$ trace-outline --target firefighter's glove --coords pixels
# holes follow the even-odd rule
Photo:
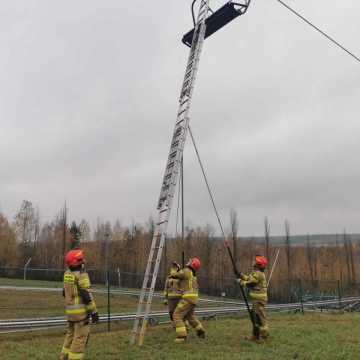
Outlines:
[[[168,304],[168,300],[166,299],[165,300],[164,298],[163,303],[166,307]]]
[[[245,287],[246,285],[246,281],[243,280],[239,278],[238,279],[237,277],[236,282],[240,284],[240,286]]]
[[[99,322],[99,316],[98,312],[95,312],[91,314],[91,320],[93,324],[95,324]]]
[[[243,280],[240,281],[240,286],[245,287],[247,286],[247,282]]]
[[[174,262],[173,260],[172,265],[177,268],[178,272],[181,268],[180,264],[178,264],[175,260]]]

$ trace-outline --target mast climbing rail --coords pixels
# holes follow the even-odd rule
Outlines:
[[[168,158],[162,184],[157,208],[158,212],[158,220],[156,224],[151,246],[148,260],[138,304],[131,339],[131,343],[141,345],[143,344],[154,292],[167,230],[170,213],[180,170],[180,166],[189,123],[189,113],[195,81],[198,69],[198,65],[205,36],[206,26],[205,22],[209,9],[209,0],[201,0],[196,23],[193,33],[192,42],[179,99],[179,107]]]

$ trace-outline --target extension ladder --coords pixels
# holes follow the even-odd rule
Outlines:
[[[139,300],[131,338],[131,343],[141,345],[143,344],[146,328],[149,320],[149,316],[163,249],[165,241],[168,223],[173,200],[177,184],[182,156],[188,128],[190,106],[202,48],[206,29],[205,21],[209,10],[209,0],[201,0],[190,51],[180,95],[178,112],[164,175],[157,207],[158,212],[158,216],[153,237]]]

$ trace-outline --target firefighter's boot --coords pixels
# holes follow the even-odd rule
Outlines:
[[[252,336],[247,336],[246,335],[245,340],[257,343],[258,344],[264,343],[263,342],[262,340],[257,338],[255,335],[250,335]]]
[[[204,330],[205,329],[198,329],[196,332],[197,336],[202,339],[205,339],[206,334]]]
[[[250,335],[252,336],[245,336],[245,340],[250,341],[257,341],[258,340],[256,336],[254,335]]]
[[[176,343],[182,343],[186,342],[187,337],[176,337],[174,341]]]

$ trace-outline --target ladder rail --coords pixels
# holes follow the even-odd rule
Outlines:
[[[209,0],[201,0],[198,16],[191,48],[188,58],[180,95],[178,112],[165,170],[158,203],[158,219],[152,241],[150,251],[143,282],[143,286],[141,291],[132,333],[131,342],[133,344],[138,340],[139,346],[143,344],[145,334],[160,265],[162,253],[166,239],[167,228],[180,169],[180,165],[187,134],[189,122],[189,114],[192,96],[205,35],[206,27],[205,21],[209,8]]]
[[[140,323],[140,318],[142,311],[142,305],[144,301],[147,292],[142,290],[147,288],[148,288],[149,275],[151,270],[152,261],[148,261],[143,281],[142,289],[140,293],[138,306],[136,316],[134,323],[132,336],[131,341],[132,344],[134,344],[136,340],[136,334],[138,327]],[[153,237],[149,255],[149,259],[152,259],[154,255],[157,239],[158,235],[155,230]]]
[[[161,256],[162,252],[165,242],[165,232],[161,233],[161,238],[160,242],[158,255],[156,260],[155,265],[154,271],[152,279],[150,291],[148,296],[148,300],[145,305],[145,313],[141,328],[139,335],[139,345],[141,346],[143,343],[149,315],[151,308],[152,299],[153,297],[156,284],[157,276],[159,269],[161,260]]]

